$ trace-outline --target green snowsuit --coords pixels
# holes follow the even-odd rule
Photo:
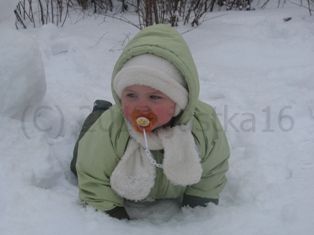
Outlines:
[[[179,33],[169,26],[163,25],[155,25],[142,30],[130,41],[116,63],[113,73],[113,77],[129,59],[135,56],[148,53],[164,58],[173,64],[181,73],[186,82],[189,95],[187,107],[172,123],[176,125],[192,123],[192,133],[199,150],[203,171],[201,179],[198,183],[186,187],[171,184],[161,169],[157,168],[155,184],[147,198],[160,199],[182,198],[183,195],[187,195],[211,199],[218,199],[226,181],[225,174],[228,168],[229,147],[225,135],[213,108],[199,100],[199,84],[197,70],[187,45]],[[121,111],[120,100],[113,90],[113,95],[116,102],[110,109],[104,112],[85,134],[79,142],[78,149],[78,158],[76,166],[78,176],[79,192],[80,200],[102,211],[107,211],[117,207],[123,207],[124,199],[112,190],[110,184],[110,176],[124,153],[130,137],[126,124]],[[161,163],[163,159],[163,150],[157,150],[152,153],[157,162]]]

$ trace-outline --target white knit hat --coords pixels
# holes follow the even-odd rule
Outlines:
[[[120,98],[124,89],[129,86],[137,84],[151,87],[160,91],[166,95],[176,103],[176,108],[174,116],[178,115],[186,106],[188,101],[188,93],[186,89],[186,84],[178,70],[171,63],[164,59],[160,57],[149,54],[144,54],[135,57],[129,60],[115,76],[113,82],[113,87],[115,91]]]

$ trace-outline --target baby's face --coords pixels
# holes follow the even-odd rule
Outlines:
[[[147,117],[150,121],[150,125],[144,128],[147,132],[151,132],[152,130],[168,123],[174,115],[176,103],[170,99],[170,98],[160,91],[150,87],[141,85],[133,85],[125,88],[122,93],[121,100],[122,105],[123,113],[126,118],[132,125],[137,131],[142,132],[141,127],[137,126],[136,119],[139,117]]]

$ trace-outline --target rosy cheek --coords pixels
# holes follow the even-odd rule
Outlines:
[[[164,125],[165,124],[171,119],[169,118],[173,115],[169,115],[168,112],[170,110],[166,110],[161,108],[155,108],[157,109],[153,109],[152,112],[156,114],[158,118],[158,122],[157,122],[155,127]]]
[[[170,106],[166,107],[162,107],[155,111],[160,114],[165,118],[174,116],[173,115],[175,110],[175,108],[174,107]]]
[[[123,104],[122,107],[123,115],[128,119],[126,120],[130,120],[131,116],[132,109],[131,108],[129,105]]]

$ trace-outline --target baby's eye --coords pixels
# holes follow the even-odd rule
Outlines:
[[[126,93],[125,96],[129,98],[136,98],[137,97],[135,93],[129,92],[131,93]]]
[[[155,95],[151,95],[150,98],[151,99],[155,101],[159,100],[163,98],[162,96]]]

